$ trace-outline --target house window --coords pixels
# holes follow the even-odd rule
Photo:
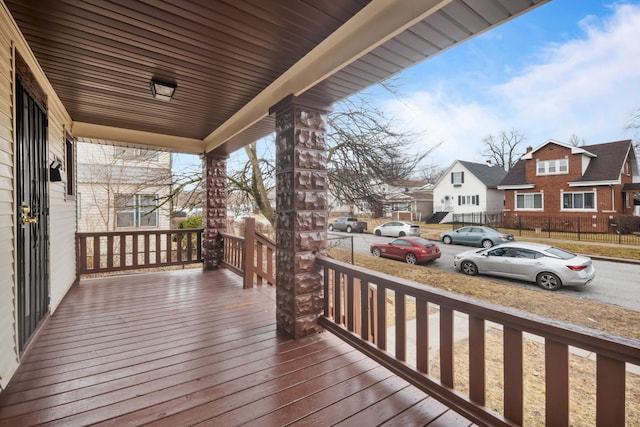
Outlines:
[[[568,193],[564,192],[562,196],[563,204],[562,209],[585,210],[595,210],[595,192],[578,192]]]
[[[516,209],[523,210],[543,210],[543,197],[542,193],[528,193],[526,194],[516,194]]]
[[[65,168],[67,176],[66,185],[66,191],[67,199],[73,199],[75,195],[75,172],[74,168],[75,160],[75,152],[74,147],[73,138],[67,135],[65,146]]]
[[[139,227],[143,228],[158,227],[158,220],[157,197],[154,195],[146,195],[142,194],[132,195],[117,194],[115,198],[116,227],[120,228],[129,227]]]
[[[459,185],[464,183],[464,172],[462,171],[460,172],[452,172],[451,175],[451,183],[455,185]]]
[[[565,159],[559,159],[542,161],[538,161],[537,166],[537,175],[549,175],[568,174],[568,159],[564,158]]]
[[[479,195],[464,196],[460,195],[459,197],[458,195],[458,205],[479,205]]]

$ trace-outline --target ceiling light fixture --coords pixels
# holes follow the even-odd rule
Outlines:
[[[150,82],[151,91],[154,98],[165,101],[171,101],[177,87],[177,85],[172,83],[163,82],[158,80],[152,79]]]

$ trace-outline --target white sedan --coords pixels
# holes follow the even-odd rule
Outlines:
[[[523,242],[501,244],[493,248],[465,251],[454,256],[454,266],[465,274],[470,275],[482,274],[493,275],[534,282],[543,288],[549,290],[556,290],[565,285],[586,285],[592,281],[595,276],[595,272],[591,258],[577,255],[549,245]]]
[[[420,236],[420,226],[412,223],[397,221],[391,221],[378,226],[374,228],[373,233],[377,236],[402,237],[405,236]]]

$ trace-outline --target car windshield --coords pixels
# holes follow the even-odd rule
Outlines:
[[[553,247],[549,247],[551,248],[546,249],[546,252],[565,260],[573,258],[577,256],[576,254],[569,252],[559,248]]]
[[[417,238],[413,240],[416,243],[425,246],[432,246],[432,244],[428,239],[422,238]]]

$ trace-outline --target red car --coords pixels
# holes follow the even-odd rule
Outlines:
[[[423,263],[437,259],[441,257],[441,252],[438,246],[425,238],[414,236],[407,236],[395,239],[387,243],[378,243],[370,246],[371,253],[376,257],[385,257],[394,259],[403,260],[410,264]]]

